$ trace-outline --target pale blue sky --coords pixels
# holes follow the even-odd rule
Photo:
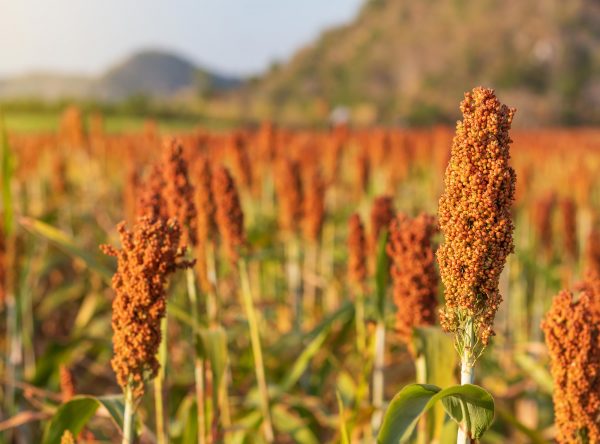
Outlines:
[[[19,74],[35,70],[55,70],[73,73],[96,74],[137,49],[152,47],[174,50],[207,67],[233,74],[254,74],[266,69],[272,60],[284,60],[300,47],[312,41],[325,27],[350,21],[365,0],[109,0],[0,0],[0,76]]]

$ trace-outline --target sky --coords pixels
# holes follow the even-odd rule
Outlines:
[[[154,48],[172,50],[191,59],[200,65],[226,74],[241,75],[257,74],[266,69],[274,61],[283,61],[290,57],[294,51],[314,40],[325,28],[350,21],[355,16],[364,0],[64,0],[0,0],[0,76],[4,77],[34,71],[54,71],[77,74],[95,75],[139,49]]]

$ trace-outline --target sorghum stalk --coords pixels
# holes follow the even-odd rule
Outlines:
[[[316,301],[317,287],[315,280],[318,275],[318,265],[320,253],[320,243],[325,214],[325,184],[318,169],[311,165],[310,167],[305,166],[303,173],[304,188],[302,231],[304,238],[305,251],[304,294],[305,299],[304,304],[308,314],[316,312]]]
[[[134,414],[134,406],[133,391],[132,387],[128,384],[125,389],[125,405],[123,421],[123,435],[122,444],[133,444],[134,440],[133,424]]]
[[[200,323],[198,305],[198,300],[196,288],[196,284],[193,270],[191,268],[186,270],[187,291],[190,301],[194,331],[194,347],[196,351],[194,361],[194,371],[196,387],[196,398],[198,417],[198,444],[206,444],[206,412],[204,398],[205,398],[204,367],[204,360],[198,352],[200,345],[199,331],[200,327]]]
[[[278,203],[278,221],[283,233],[287,258],[286,263],[286,271],[291,299],[294,309],[294,325],[298,330],[302,323],[302,286],[301,251],[298,233],[299,224],[302,219],[303,211],[303,192],[299,164],[291,159],[284,157],[279,160],[277,165],[276,188]]]
[[[355,318],[356,326],[356,337],[357,349],[362,355],[366,350],[365,308],[364,309],[365,287],[365,282],[367,274],[367,268],[366,259],[367,247],[364,226],[359,215],[356,213],[349,218],[348,233],[348,279],[352,286],[355,299],[356,314]]]
[[[461,384],[473,383],[474,378],[474,363],[487,344],[493,332],[493,321],[502,298],[498,289],[500,277],[507,255],[513,251],[511,204],[514,198],[515,182],[515,172],[509,165],[509,148],[511,141],[508,134],[515,111],[500,103],[491,89],[479,87],[466,94],[461,106],[463,120],[458,122],[445,178],[445,189],[439,203],[439,222],[445,239],[437,254],[441,277],[445,287],[445,306],[440,313],[442,328],[455,334],[455,343],[461,359]],[[470,439],[461,428],[458,434],[458,444],[464,444]]]
[[[216,215],[219,229],[227,254],[232,265],[237,266],[239,273],[242,300],[249,326],[251,344],[255,365],[255,369],[262,409],[265,439],[269,442],[274,442],[274,436],[270,410],[270,406],[263,359],[258,322],[249,280],[246,259],[240,253],[246,242],[244,227],[244,215],[242,211],[236,186],[229,172],[224,167],[220,167],[215,172],[212,179],[212,189],[217,209]]]

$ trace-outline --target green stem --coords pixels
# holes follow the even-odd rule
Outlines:
[[[131,386],[127,385],[125,392],[125,405],[123,423],[123,437],[122,444],[133,444],[135,436],[134,434],[133,425],[134,410],[133,407],[133,394]]]
[[[165,316],[161,321],[161,343],[158,351],[160,367],[158,374],[154,380],[155,410],[157,444],[167,444],[167,434],[164,413],[164,399],[163,395],[164,391],[165,369],[167,353],[167,317]]]
[[[474,384],[474,349],[476,341],[474,328],[472,319],[468,318],[465,323],[464,342],[462,345],[461,366],[461,385],[470,384]],[[457,444],[470,444],[471,440],[466,431],[459,427],[457,435]]]
[[[365,313],[365,301],[364,292],[361,290],[359,290],[356,295],[355,304],[355,308],[356,314],[355,318],[356,328],[356,341],[357,349],[363,358],[365,357],[366,347],[366,336]]]
[[[241,289],[242,301],[246,312],[246,316],[248,320],[252,350],[255,363],[255,368],[257,381],[261,402],[265,438],[269,443],[274,442],[274,436],[271,418],[269,401],[268,388],[266,379],[257,317],[250,286],[246,260],[241,258],[238,264],[241,283]]]
[[[427,384],[427,377],[425,356],[422,354],[415,358],[416,382],[419,384]],[[428,416],[423,416],[419,421],[418,425],[418,429],[417,444],[426,444],[429,442],[428,438],[427,424]]]
[[[199,335],[200,325],[198,307],[198,300],[194,272],[192,268],[187,268],[186,273],[187,289],[190,302],[194,327],[194,349],[195,355],[194,366],[194,370],[196,389],[196,397],[198,420],[198,444],[206,444],[206,418],[204,394],[204,362],[200,352],[200,342]]]
[[[287,262],[287,268],[288,284],[294,310],[294,326],[297,331],[301,330],[303,319],[303,304],[302,281],[302,274],[300,262],[301,258],[299,241],[296,235],[293,235],[287,243],[287,251],[288,255]]]
[[[373,406],[375,410],[372,417],[372,425],[373,433],[377,434],[382,421],[383,413],[384,389],[385,340],[385,325],[383,320],[379,320],[376,326],[374,352],[373,386]]]

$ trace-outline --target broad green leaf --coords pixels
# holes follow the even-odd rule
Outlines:
[[[7,132],[4,123],[3,115],[0,112],[0,194],[2,198],[2,211],[4,216],[3,229],[6,236],[12,234],[14,227],[14,211],[11,186],[14,168],[14,162],[12,153],[9,144]]]
[[[448,415],[464,428],[465,426],[471,437],[479,440],[494,420],[494,402],[492,396],[486,391],[480,387],[468,384],[467,385],[455,386],[444,390],[434,397],[441,400]]]
[[[62,231],[41,221],[26,217],[22,217],[19,222],[21,226],[31,233],[41,238],[48,240],[66,253],[74,257],[81,259],[87,266],[91,270],[97,273],[110,284],[114,271],[109,268],[102,263],[97,255],[90,252],[77,245],[75,240],[70,236]]]
[[[115,425],[119,428],[123,422],[124,408],[123,397],[119,395],[99,397],[80,395],[73,398],[69,401],[59,406],[51,420],[45,433],[43,443],[46,444],[58,444],[65,430],[69,430],[75,436],[77,436],[102,405],[108,412]]]
[[[392,400],[385,415],[378,437],[378,444],[392,444],[408,442],[421,415],[433,407],[437,401],[441,401],[450,417],[467,429],[472,438],[479,439],[492,423],[494,415],[494,401],[490,394],[480,387],[471,384],[450,387],[443,390],[436,386],[424,384],[412,384],[402,389]]]
[[[380,235],[378,240],[375,279],[375,287],[377,307],[377,315],[379,320],[385,319],[385,314],[386,298],[389,279],[389,261],[386,249],[388,234],[386,229]]]

